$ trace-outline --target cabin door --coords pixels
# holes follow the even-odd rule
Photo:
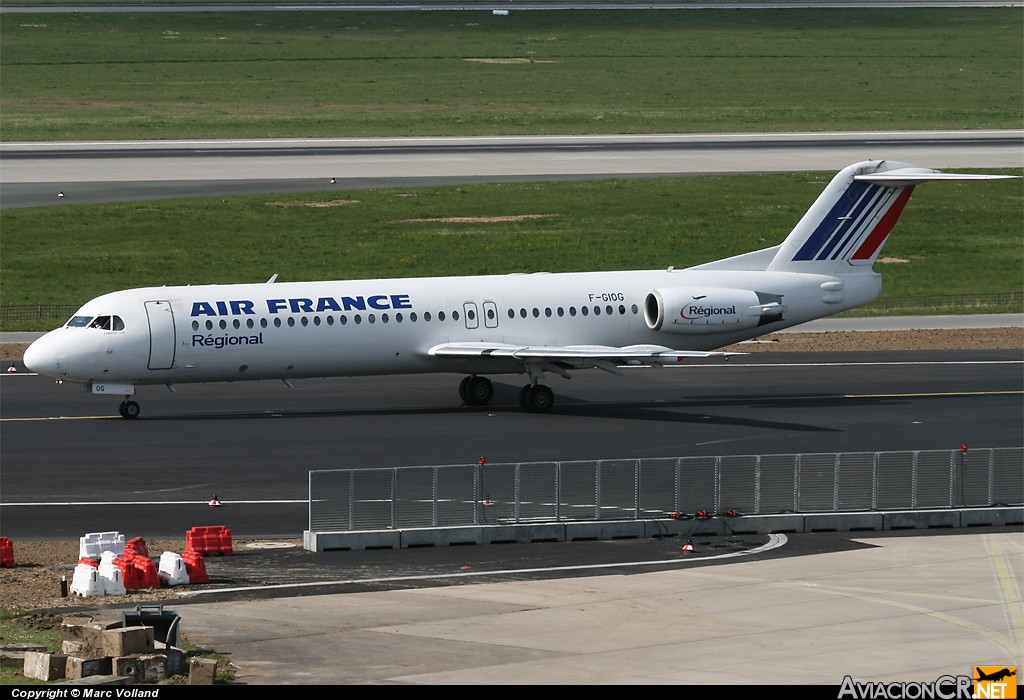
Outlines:
[[[150,333],[150,348],[148,368],[152,370],[169,369],[173,366],[175,353],[176,339],[173,312],[169,301],[146,301],[145,306],[148,318]]]

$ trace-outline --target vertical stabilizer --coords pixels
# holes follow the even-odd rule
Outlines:
[[[892,161],[866,161],[849,166],[838,173],[787,237],[769,266],[769,270],[837,274],[863,267],[871,268],[917,184],[935,180],[1002,179],[1006,176],[947,173]]]

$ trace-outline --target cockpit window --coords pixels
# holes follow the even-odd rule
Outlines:
[[[95,318],[89,326],[91,328],[97,328],[105,330],[110,330],[117,331],[124,330],[124,324],[121,318],[115,315],[116,316],[99,316]]]
[[[71,319],[70,319],[66,325],[68,327],[83,327],[88,326],[91,321],[92,321],[93,317],[89,316],[75,316]]]

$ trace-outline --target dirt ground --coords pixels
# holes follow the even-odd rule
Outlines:
[[[933,330],[886,332],[881,331],[806,333],[779,333],[760,338],[759,342],[734,345],[726,349],[739,352],[806,352],[839,351],[994,349],[1024,350],[1024,328],[995,328],[989,329]],[[0,606],[7,608],[38,609],[57,609],[83,606],[85,599],[72,595],[64,599],[60,594],[60,577],[66,576],[70,585],[79,553],[79,541],[17,541],[13,542],[15,567],[0,569]],[[141,591],[117,598],[118,605],[157,602],[177,595],[174,588]],[[183,553],[185,541],[146,541],[150,554],[156,560],[163,551]],[[25,344],[0,344],[0,360],[5,364],[21,360]],[[245,543],[234,543],[236,549]]]

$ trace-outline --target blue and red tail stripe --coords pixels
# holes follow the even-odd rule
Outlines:
[[[877,252],[891,231],[914,187],[893,187],[855,180],[847,189],[807,239],[792,259],[796,261],[849,259],[858,260],[870,260]]]

